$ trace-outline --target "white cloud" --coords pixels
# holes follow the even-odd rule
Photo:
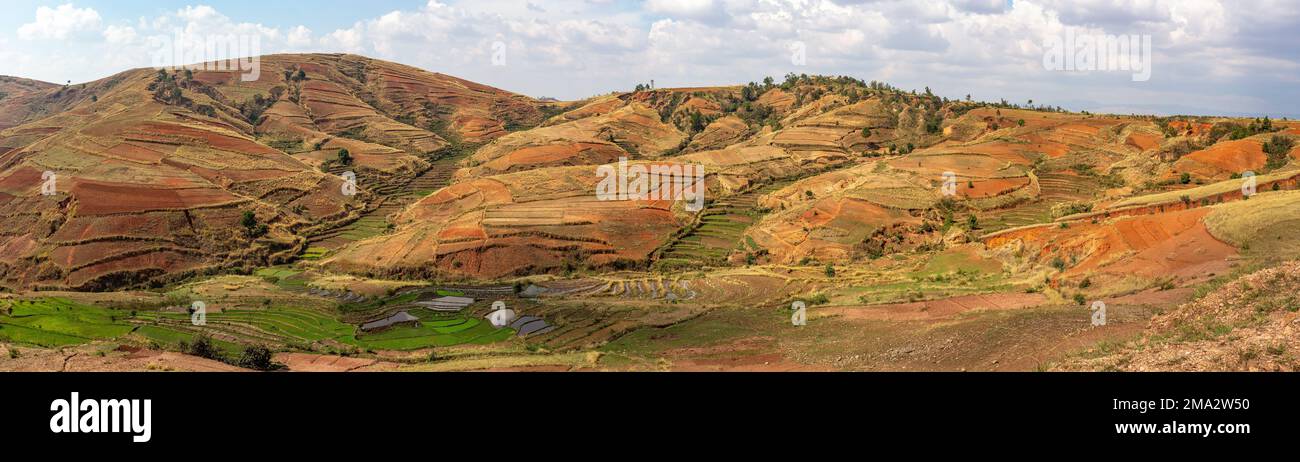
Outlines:
[[[41,40],[50,39],[63,40],[73,36],[96,32],[101,28],[101,18],[98,12],[91,8],[77,8],[71,4],[64,4],[54,8],[42,6],[36,10],[35,21],[21,25],[17,30],[18,37],[25,40]]]
[[[312,31],[304,26],[300,25],[291,29],[290,29],[286,37],[286,44],[292,48],[302,48],[309,47],[313,42]]]
[[[137,36],[135,29],[129,26],[110,25],[103,30],[103,37],[108,43],[116,45],[127,45],[133,43]]]
[[[0,71],[59,81],[73,68],[97,79],[128,66],[149,66],[145,37],[170,36],[176,29],[188,34],[240,34],[260,37],[263,52],[348,52],[392,60],[528,94],[575,98],[622,89],[653,79],[661,86],[741,83],[791,72],[853,75],[867,80],[887,80],[904,88],[932,87],[941,94],[1018,101],[1029,99],[1086,110],[1087,106],[1134,107],[1168,100],[1213,102],[1234,101],[1226,110],[1295,110],[1300,90],[1295,84],[1300,66],[1300,48],[1286,46],[1300,39],[1300,3],[1284,0],[861,0],[647,0],[639,4],[598,0],[483,0],[449,3],[432,0],[418,7],[361,16],[349,27],[312,30],[306,24],[273,26],[233,19],[211,6],[188,6],[154,17],[105,21],[94,10],[70,5],[37,8],[35,22],[21,26],[16,35],[29,45],[0,51],[9,58]],[[1127,81],[1127,75],[1050,72],[1041,67],[1044,38],[1065,33],[1067,27],[1086,33],[1152,35],[1156,62],[1151,81],[1141,85]],[[43,48],[36,39],[77,38],[82,31],[102,39],[103,43],[51,44]],[[798,41],[806,46],[807,66],[793,66],[789,46]],[[493,42],[506,43],[507,68],[491,65]]]

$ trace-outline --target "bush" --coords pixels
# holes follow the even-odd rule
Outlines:
[[[1056,257],[1051,261],[1050,265],[1060,271],[1064,271],[1066,268],[1066,264],[1064,260],[1060,257]]]
[[[1074,294],[1073,299],[1078,305],[1082,305],[1086,304],[1086,298],[1083,294],[1079,293],[1075,293],[1077,294]]]
[[[348,150],[345,148],[339,150],[337,154],[337,159],[340,164],[345,165],[351,165],[353,159]]]
[[[236,365],[244,368],[265,371],[278,369],[281,366],[272,361],[272,353],[269,348],[261,345],[252,345],[245,348],[237,362]]]
[[[195,336],[192,343],[187,345],[182,341],[182,352],[195,356],[221,361],[224,360],[223,354],[215,344],[209,335],[200,333]]]

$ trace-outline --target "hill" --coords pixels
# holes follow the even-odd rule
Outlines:
[[[244,269],[291,260],[306,247],[307,236],[357,219],[384,199],[372,193],[390,184],[404,185],[431,168],[434,161],[462,143],[483,142],[506,134],[505,128],[541,124],[543,105],[529,98],[441,74],[350,55],[276,55],[263,57],[260,79],[245,83],[238,72],[132,70],[90,83],[67,87],[15,79],[0,80],[7,96],[0,100],[0,133],[0,214],[7,225],[0,237],[0,274],[6,286],[90,290],[163,283],[196,274]],[[360,194],[344,195],[342,169],[356,172]],[[345,148],[349,155],[345,166],[338,153]]]

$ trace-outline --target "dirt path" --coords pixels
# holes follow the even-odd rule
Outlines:
[[[279,353],[274,356],[274,361],[284,364],[289,371],[304,372],[343,372],[389,370],[398,366],[394,363],[368,358],[345,357],[334,355],[325,355],[309,353]]]
[[[1047,297],[1039,293],[1026,294],[1022,293],[992,294],[973,295],[926,301],[876,305],[840,306],[810,309],[810,316],[840,316],[848,319],[906,321],[946,319],[962,312],[981,310],[1010,310],[1045,305],[1048,301]]]

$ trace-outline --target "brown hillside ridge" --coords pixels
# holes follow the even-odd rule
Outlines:
[[[132,70],[93,82],[66,87],[12,78],[0,79],[5,96],[0,102],[0,210],[6,225],[0,241],[0,275],[5,286],[97,290],[162,282],[197,273],[231,270],[287,261],[304,248],[307,234],[351,221],[379,199],[374,192],[410,181],[454,143],[484,142],[505,134],[506,128],[540,124],[543,105],[531,98],[440,74],[352,55],[275,55],[263,57],[260,79],[244,83],[237,72]],[[356,196],[343,195],[341,170],[354,170],[360,179]],[[51,195],[42,195],[46,172],[53,174]],[[336,153],[347,148],[352,163],[341,166]],[[253,212],[256,225],[241,226],[243,213]]]

